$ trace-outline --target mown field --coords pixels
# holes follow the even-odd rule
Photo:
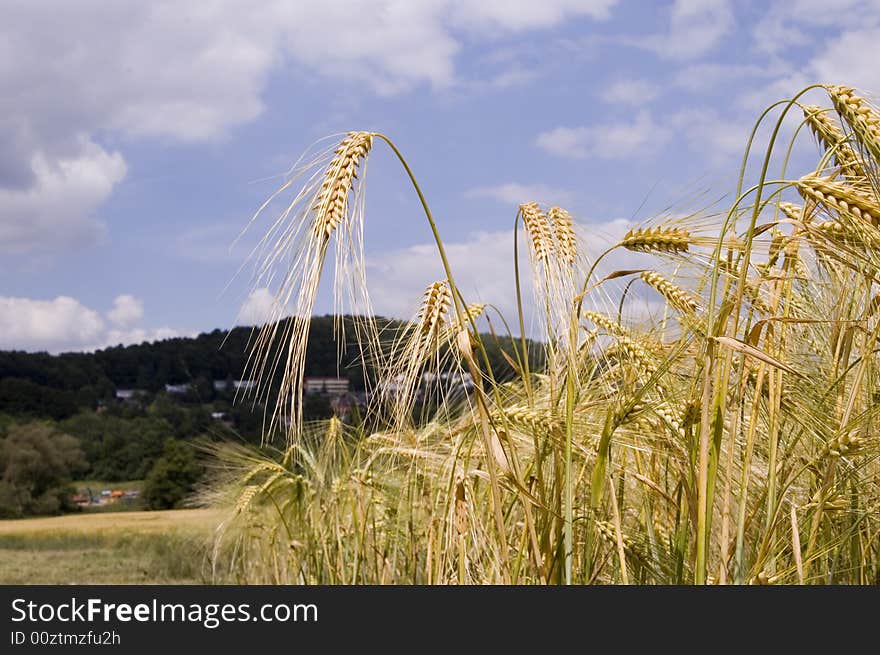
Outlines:
[[[188,509],[150,512],[88,513],[56,517],[0,521],[0,584],[190,584],[209,583],[213,577],[206,556],[214,530],[221,517],[215,510]]]

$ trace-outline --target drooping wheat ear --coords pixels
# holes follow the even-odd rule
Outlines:
[[[685,415],[675,411],[664,401],[651,409],[657,417],[653,420],[656,425],[649,424],[651,428],[644,434],[655,435],[667,446],[677,459],[683,462],[688,461],[690,456],[686,446],[688,439],[684,427]]]
[[[503,412],[507,419],[514,423],[520,424],[536,430],[549,431],[560,425],[559,420],[554,417],[548,409],[532,408],[525,406],[511,406],[513,407],[504,408]]]
[[[576,239],[573,227],[573,220],[570,214],[565,210],[559,207],[555,206],[549,209],[547,214],[548,220],[552,226],[557,240],[559,255],[566,264],[570,265],[575,262],[577,251],[577,246]]]
[[[633,362],[637,367],[641,369],[641,378],[646,380],[654,375],[658,369],[648,349],[626,334],[616,335],[617,343],[617,350]],[[655,388],[661,395],[665,392],[663,385],[659,381],[655,383]],[[609,351],[614,353],[614,348]]]
[[[777,260],[785,242],[786,236],[781,230],[774,228],[771,234],[771,240],[768,251],[768,263],[775,263]]]
[[[608,334],[618,336],[626,334],[626,330],[617,322],[606,315],[591,311],[582,312],[585,318],[586,318],[601,328]]]
[[[847,455],[852,456],[859,454],[865,445],[865,440],[861,438],[845,434],[828,441],[820,452],[820,457],[839,457]]]
[[[659,226],[651,228],[638,228],[630,229],[624,236],[620,245],[630,250],[640,252],[652,252],[657,251],[675,253],[688,251],[691,240],[691,235],[686,229],[678,227],[666,227]]]
[[[823,492],[817,491],[811,498],[809,502],[800,507],[804,509],[816,508],[821,506],[823,511],[832,512],[844,511],[850,507],[850,502],[845,496],[838,494],[833,494],[823,498]]]
[[[698,304],[695,298],[689,293],[677,285],[671,282],[655,271],[644,271],[640,274],[640,278],[647,284],[656,290],[669,301],[669,303],[681,311],[687,313],[692,313],[697,310]]]
[[[259,489],[259,485],[249,485],[244,487],[237,500],[233,509],[233,513],[237,515],[247,511],[255,497],[257,496]]]
[[[856,232],[839,222],[829,220],[814,225],[815,230],[819,232],[824,238],[834,241],[838,241],[853,244],[861,244],[863,241]]]
[[[538,261],[546,264],[549,260],[550,256],[554,249],[552,229],[547,217],[540,209],[537,203],[531,202],[520,205],[520,210],[525,228],[530,238],[534,256]]]
[[[816,105],[805,105],[803,109],[806,122],[822,147],[833,152],[834,160],[847,178],[865,178],[865,172],[859,156],[846,141],[846,137],[833,119],[829,116],[827,111]]]
[[[647,407],[645,403],[639,402],[634,403],[628,402],[621,402],[614,412],[611,423],[615,426],[622,426],[628,423],[633,423],[636,427],[640,424],[644,424],[644,420],[637,417],[644,412]]]
[[[615,529],[612,523],[601,520],[596,520],[595,524],[597,528],[597,532],[611,544],[617,544],[617,539]],[[625,535],[622,535],[622,540],[624,549],[629,552],[633,552],[635,544],[631,538]]]
[[[807,176],[798,180],[795,185],[802,196],[807,200],[820,204],[842,215],[851,216],[870,222],[874,226],[880,225],[880,207],[875,199],[870,196],[844,184],[832,182],[824,178],[813,176]]]
[[[315,217],[314,228],[316,235],[323,238],[329,238],[340,222],[345,219],[348,213],[348,203],[349,195],[361,161],[368,153],[372,144],[372,135],[367,132],[350,132],[335,151],[335,155],[326,170],[323,181],[314,206]]]
[[[795,221],[802,221],[803,207],[794,203],[786,202],[779,202],[779,210],[789,219]],[[808,220],[810,216],[808,216],[803,220]]]
[[[432,338],[438,335],[440,328],[443,324],[451,302],[452,297],[447,281],[435,282],[428,286],[424,294],[422,304],[418,316],[418,333],[423,337]]]
[[[486,304],[484,303],[471,303],[465,308],[465,312],[467,320],[475,320],[481,316],[485,310]]]
[[[838,85],[831,85],[825,87],[839,115],[852,129],[857,139],[868,152],[875,158],[880,158],[880,114],[861,97],[856,94],[852,88]]]

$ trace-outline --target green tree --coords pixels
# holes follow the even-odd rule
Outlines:
[[[14,424],[7,428],[7,435],[0,440],[0,516],[11,517],[46,514],[55,514],[76,508],[71,499],[73,491],[71,481],[76,474],[86,469],[88,465],[76,439],[45,423]]]
[[[203,467],[198,461],[193,446],[189,443],[174,439],[170,439],[165,442],[162,454],[156,461],[145,481],[143,491],[144,504],[151,509],[168,509],[180,506],[185,499],[193,492],[195,485],[203,474]]]

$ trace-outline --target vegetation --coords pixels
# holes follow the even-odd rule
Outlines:
[[[137,512],[88,514],[84,515],[0,521],[0,558],[5,563],[0,569],[0,584],[203,584],[214,579],[223,580],[212,572],[209,556],[211,534],[219,518],[216,513],[209,510],[174,510],[158,512]]]
[[[26,425],[15,425],[9,428],[7,436],[0,441],[0,518],[12,518],[35,514],[56,514],[74,507],[71,500],[73,489],[71,482],[74,476],[87,468],[87,463],[76,439],[45,424],[34,423]]]
[[[247,362],[246,342],[252,336],[250,328],[237,328],[229,332],[218,330],[198,337],[107,349],[93,353],[67,353],[59,355],[0,351],[0,450],[18,462],[34,449],[19,439],[3,439],[13,426],[23,426],[38,421],[65,435],[61,455],[78,449],[85,464],[71,467],[66,479],[99,478],[107,483],[97,490],[128,480],[150,480],[145,496],[145,507],[166,508],[178,506],[192,489],[202,470],[201,465],[182,461],[194,453],[194,442],[228,440],[258,443],[278,437],[264,432],[264,406],[255,398],[235,389],[234,382],[241,378]],[[347,376],[352,390],[363,390],[369,369],[358,363],[337,362],[338,349],[331,317],[314,317],[306,350],[308,375],[330,377]],[[69,488],[61,485],[41,502],[16,500],[6,486],[0,489],[0,515],[33,515],[78,510],[69,500]],[[330,400],[321,394],[307,396],[303,415],[309,419],[326,419],[334,415]],[[38,469],[14,465],[17,487],[44,484],[36,479],[25,481],[22,476],[39,475]],[[498,365],[505,362],[502,347],[512,352],[513,345],[497,339],[490,348],[490,356]],[[372,319],[375,328],[391,340],[399,324],[383,319]],[[135,391],[129,398],[116,398],[117,390]],[[269,393],[277,394],[279,380],[268,384]],[[290,319],[279,320],[278,330],[286,330]],[[103,509],[131,509],[131,505],[114,505]],[[166,391],[166,384],[182,386],[174,392]],[[342,317],[341,321],[353,325],[353,317]]]
[[[336,261],[336,294],[358,306],[369,306],[363,273],[363,163],[377,143],[387,144],[411,178],[434,236],[446,277],[427,288],[419,315],[388,345],[369,321],[338,326],[353,334],[362,360],[376,366],[378,380],[403,380],[392,390],[378,387],[369,429],[352,428],[333,418],[317,425],[303,420],[298,388],[305,371],[310,322],[269,323],[255,339],[248,368],[254,376],[271,369],[284,371],[273,422],[290,425],[290,446],[277,452],[222,445],[212,500],[230,508],[215,550],[229,559],[234,580],[245,582],[322,583],[625,583],[660,584],[877,583],[880,577],[880,448],[877,433],[880,369],[877,365],[880,220],[880,113],[849,88],[815,86],[765,112],[752,136],[769,121],[772,135],[757,159],[750,142],[731,206],[668,216],[633,230],[596,259],[586,258],[571,217],[562,208],[523,203],[516,217],[526,228],[535,306],[545,335],[543,365],[534,365],[524,340],[507,355],[508,376],[488,358],[489,339],[478,328],[489,308],[465,302],[426,200],[398,148],[383,134],[355,132],[313,158],[275,197],[279,200],[298,178],[307,181],[269,230],[256,263],[257,285],[277,278],[279,308],[292,301],[295,316],[309,316],[321,275]],[[470,373],[475,387],[465,400],[439,392],[431,421],[412,422],[418,379],[425,371]],[[815,136],[821,153],[815,169],[788,174],[790,145],[807,134],[800,128],[784,143],[783,122],[796,114]],[[617,252],[641,252],[643,267],[607,270]],[[638,309],[646,299],[660,309],[646,319]],[[525,335],[525,301],[520,293],[518,328]],[[804,104],[814,96],[834,109]],[[279,275],[276,262],[293,262]],[[518,293],[524,287],[514,263]]]
[[[188,443],[169,438],[165,443],[162,454],[153,466],[144,483],[143,492],[143,502],[148,509],[173,509],[181,506],[192,494],[203,473],[203,468],[197,460],[194,448]]]

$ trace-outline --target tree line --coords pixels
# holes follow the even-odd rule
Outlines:
[[[180,505],[204,471],[198,444],[209,441],[230,440],[263,443],[265,409],[258,399],[237,396],[232,382],[246,378],[248,347],[255,334],[251,328],[237,328],[150,343],[112,347],[90,353],[67,353],[53,355],[43,352],[0,351],[0,516],[20,516],[70,511],[71,482],[90,478],[107,481],[145,480],[144,501],[147,507],[162,508]],[[342,365],[336,363],[340,350],[332,316],[312,317],[306,363],[306,376],[346,377],[353,392],[362,391],[371,372],[347,364],[344,343]],[[512,343],[487,335],[488,355],[496,371],[510,370]],[[333,413],[327,398],[307,397],[304,409],[305,419],[325,419]],[[378,318],[380,332],[391,340],[403,323]],[[139,394],[127,399],[116,398],[118,389],[139,390]],[[184,393],[167,393],[165,385],[188,385]],[[270,380],[270,390],[278,384]]]

